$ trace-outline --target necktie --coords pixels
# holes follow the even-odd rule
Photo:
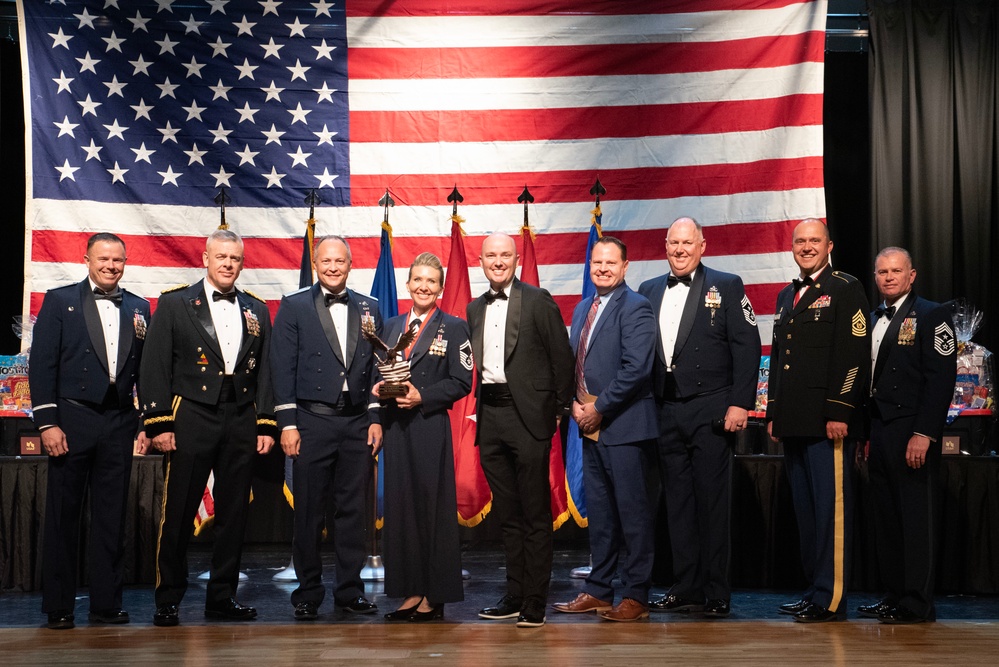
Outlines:
[[[484,298],[487,305],[494,303],[498,299],[503,300],[507,300],[508,298],[504,291],[501,290],[495,293],[490,292],[484,293]]]
[[[896,311],[896,306],[885,307],[883,305],[876,308],[875,313],[875,320],[884,315],[889,322],[891,320]]]
[[[811,277],[807,277],[803,279],[793,279],[792,284],[795,290],[795,295],[792,304],[796,306],[800,298],[802,288],[807,286],[811,287],[814,283]]]
[[[588,339],[594,320],[598,310],[600,301],[600,296],[596,295],[588,312],[587,317],[580,335],[576,354],[575,371],[575,377],[577,397],[587,392],[585,383],[584,370],[586,351],[588,343]]]
[[[225,300],[235,304],[236,294],[235,290],[226,293],[222,293],[216,290],[212,294],[213,301],[216,302],[221,300]]]
[[[328,308],[332,303],[338,303],[347,304],[348,300],[348,294],[345,290],[337,294],[325,294],[325,304]]]
[[[106,293],[96,286],[94,289],[95,300],[107,300],[111,301],[116,305],[120,305],[122,301],[122,294],[119,289],[112,293]]]
[[[420,318],[416,318],[411,321],[409,325],[409,331],[413,331],[415,335],[413,339],[406,348],[405,353],[405,358],[409,358],[412,349],[416,343],[422,322]]]
[[[683,276],[676,276],[671,274],[667,280],[667,287],[671,288],[675,286],[680,283],[684,284],[688,286],[691,284],[691,276],[690,274]]]

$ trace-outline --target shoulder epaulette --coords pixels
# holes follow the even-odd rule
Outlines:
[[[843,281],[848,283],[852,282],[856,282],[857,279],[853,276],[849,274],[843,272],[837,271],[833,271],[831,275]]]
[[[251,290],[242,289],[242,291],[246,294],[259,301],[266,304],[266,300],[250,291]]]
[[[369,299],[377,303],[378,299],[377,298],[370,295],[359,292],[355,290],[353,290],[357,297],[362,298]]]
[[[285,294],[282,296],[289,296],[301,293],[310,290],[312,286],[306,286]]]
[[[168,288],[161,291],[161,294],[166,294],[185,289],[191,285],[189,284],[182,284]]]

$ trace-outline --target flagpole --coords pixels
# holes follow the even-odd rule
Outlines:
[[[392,230],[389,220],[390,208],[394,207],[395,202],[387,188],[384,195],[378,202],[383,208],[380,256],[371,291],[372,296],[378,298],[383,321],[398,315],[398,296],[396,290],[392,252]],[[379,552],[378,539],[378,532],[383,519],[380,515],[382,511],[383,493],[379,486],[384,480],[383,470],[384,462],[383,454],[379,452],[373,470],[372,499],[373,508],[370,547],[370,551],[360,575],[362,581],[384,581],[384,564]]]

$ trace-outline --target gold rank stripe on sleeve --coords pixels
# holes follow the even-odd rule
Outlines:
[[[852,318],[852,334],[857,337],[865,337],[867,334],[867,317],[859,308]]]
[[[277,421],[274,419],[259,418],[256,423],[259,425],[268,425],[272,426],[277,427]]]
[[[848,371],[843,384],[841,392],[841,395],[847,394],[851,392],[860,367],[854,367]]]

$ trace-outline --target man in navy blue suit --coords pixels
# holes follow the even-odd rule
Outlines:
[[[869,403],[870,425],[870,478],[876,503],[877,549],[880,577],[888,593],[882,601],[859,607],[858,613],[891,624],[917,623],[935,619],[933,595],[936,576],[935,557],[939,535],[940,502],[939,473],[942,435],[956,377],[956,344],[951,313],[947,307],[919,297],[911,289],[917,274],[908,251],[890,246],[879,253],[875,262],[875,279],[883,301],[871,316],[872,350],[872,383]]]
[[[35,325],[29,363],[29,381],[35,406],[33,418],[41,434],[42,447],[48,455],[48,476],[43,553],[43,610],[48,616],[48,628],[65,629],[74,627],[78,540],[82,505],[88,485],[90,490],[91,521],[89,570],[91,623],[129,623],[128,613],[122,609],[122,555],[126,505],[131,472],[133,445],[138,432],[137,450],[143,454],[149,445],[144,431],[139,432],[139,416],[133,398],[150,310],[147,300],[118,288],[126,264],[125,242],[111,233],[98,233],[89,238],[85,258],[89,275],[84,281],[52,290],[46,294]]]
[[[700,224],[690,217],[680,217],[668,228],[666,247],[670,273],[642,283],[638,292],[648,298],[658,316],[658,342],[653,378],[660,428],[658,447],[662,491],[665,496],[675,580],[668,594],[649,603],[652,610],[680,612],[701,611],[708,617],[729,616],[731,587],[729,579],[732,441],[736,432],[746,429],[749,411],[755,404],[761,345],[752,306],[739,276],[718,271],[700,264],[706,245]]]
[[[365,562],[365,511],[369,498],[374,458],[383,443],[378,404],[369,397],[375,371],[372,345],[361,335],[361,325],[370,324],[380,334],[382,322],[376,299],[346,288],[352,256],[345,238],[330,235],[317,241],[313,254],[318,283],[284,296],[274,322],[272,355],[275,407],[282,449],[293,460],[294,512],[293,559],[300,586],[291,595],[295,620],[314,621],[325,595],[322,574],[321,542],[327,500],[331,493],[337,510],[332,518],[337,583],[334,592],[335,605],[350,613],[361,614],[375,613],[377,606],[366,599],[360,574]]]
[[[648,300],[630,289],[624,281],[628,265],[626,245],[614,237],[604,236],[592,246],[590,273],[597,292],[594,298],[582,301],[574,310],[570,339],[576,358],[576,386],[572,412],[583,436],[584,482],[587,500],[592,568],[581,593],[573,601],[555,604],[553,609],[565,613],[597,612],[603,620],[626,622],[649,618],[647,605],[654,551],[652,516],[645,481],[658,428],[650,376],[655,356],[656,321]],[[614,606],[615,590],[612,581],[619,574],[621,600]]]

